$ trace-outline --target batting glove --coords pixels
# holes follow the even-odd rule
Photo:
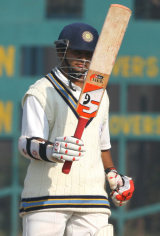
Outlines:
[[[126,176],[122,176],[123,182],[124,183],[122,187],[117,188],[117,189],[112,191],[111,193],[111,197],[113,202],[116,206],[122,206],[126,204],[131,198],[133,194],[134,190],[134,183],[132,179]]]
[[[72,137],[68,136],[66,137],[57,137],[55,140],[52,155],[53,158],[63,162],[66,161],[79,161],[79,160],[83,155],[84,157],[85,150],[84,145],[82,140]]]
[[[115,168],[111,168],[107,170],[106,170],[108,182],[109,182],[110,187],[112,190],[110,194],[113,202],[116,206],[122,206],[126,204],[131,198],[133,194],[134,190],[134,183],[132,179],[132,178],[126,176],[120,175],[117,172]]]

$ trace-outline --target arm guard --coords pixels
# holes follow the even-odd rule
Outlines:
[[[22,136],[19,138],[18,147],[18,148],[21,154],[25,157],[32,160],[32,159],[37,160],[45,161],[55,163],[55,161],[53,157],[52,156],[52,152],[54,144],[50,142],[47,140],[37,137],[32,137],[30,138],[26,136]]]

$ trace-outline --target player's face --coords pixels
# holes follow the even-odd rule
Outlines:
[[[75,50],[68,49],[66,53],[66,58],[70,66],[70,67],[74,69],[74,71],[81,72],[86,72],[84,71],[88,70],[89,66],[92,56],[92,52],[87,51]]]
[[[77,85],[81,87],[83,87],[84,79],[89,68],[90,63],[93,53],[88,51],[75,50],[67,49],[67,50],[64,57],[62,59],[62,63],[60,67],[61,70],[68,79]]]

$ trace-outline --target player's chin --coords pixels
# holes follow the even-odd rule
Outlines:
[[[78,76],[76,77],[75,75],[75,78],[72,78],[70,79],[73,83],[77,81],[82,82],[84,82],[85,78],[84,76]]]

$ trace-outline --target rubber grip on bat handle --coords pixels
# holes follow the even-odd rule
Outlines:
[[[78,122],[74,136],[76,138],[81,139],[81,137],[83,133],[85,127],[88,121],[89,120],[81,117],[80,117]],[[65,161],[64,166],[63,164],[62,172],[65,174],[69,174],[72,164],[72,161]]]

